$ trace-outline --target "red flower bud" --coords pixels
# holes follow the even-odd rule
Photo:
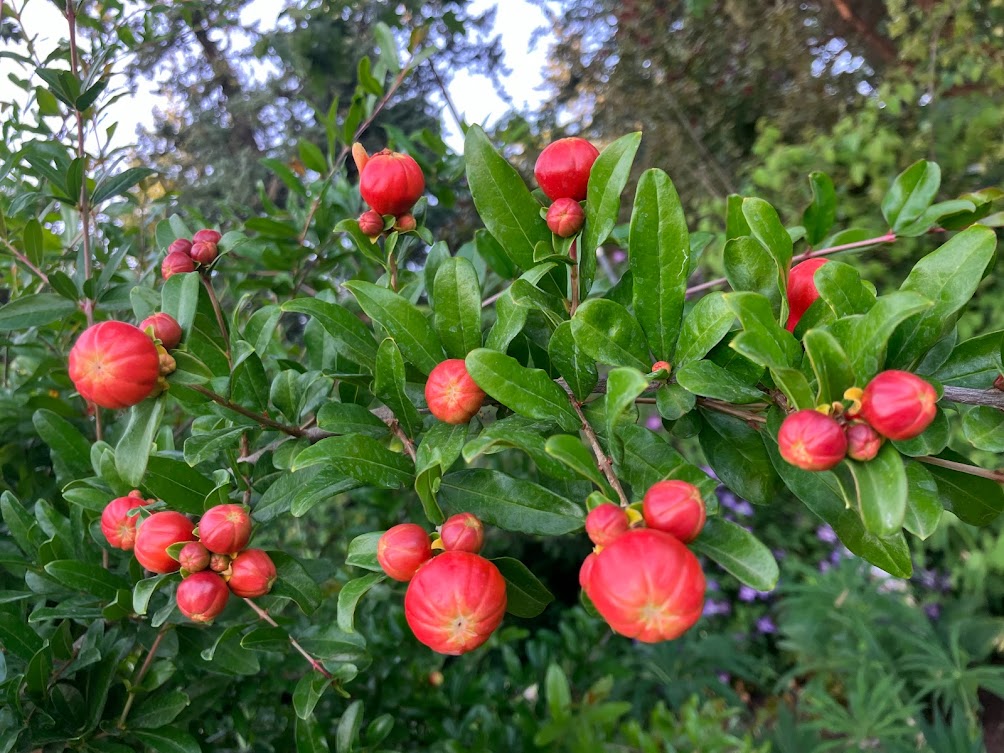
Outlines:
[[[230,593],[222,577],[210,571],[201,571],[184,578],[177,588],[176,599],[180,611],[191,620],[197,622],[210,622],[218,616],[226,606]]]
[[[994,388],[1000,391],[1004,391],[1004,375],[998,375],[995,379],[993,383]]]
[[[168,254],[178,252],[189,255],[193,244],[191,240],[182,238],[179,238],[171,243],[168,248]]]
[[[218,257],[218,249],[216,244],[206,242],[198,241],[193,244],[191,252],[191,258],[200,265],[207,266],[213,262]]]
[[[69,354],[68,367],[70,379],[83,398],[105,408],[119,409],[135,405],[148,397],[155,388],[160,372],[159,356],[151,339],[139,328],[123,322],[107,321],[88,327],[76,341]]]
[[[369,157],[361,171],[359,187],[363,200],[380,215],[392,215],[396,217],[408,213],[425,191],[425,183],[423,173],[416,161],[408,155],[385,150]]]
[[[428,533],[420,526],[411,522],[394,526],[383,534],[378,542],[377,559],[386,574],[393,579],[404,582],[410,581],[418,569],[432,557],[432,551]]]
[[[862,422],[855,422],[846,427],[846,434],[848,446],[848,456],[855,460],[864,462],[873,459],[877,454],[882,444],[883,439],[871,426]]]
[[[895,370],[887,370],[874,377],[865,388],[861,400],[860,417],[866,421],[880,434],[892,440],[906,440],[918,436],[929,426],[936,416],[937,393],[932,385],[912,373]]]
[[[229,554],[241,551],[246,547],[251,535],[252,524],[249,514],[243,506],[235,504],[216,505],[204,513],[199,523],[199,538],[209,551],[218,554]]]
[[[244,598],[254,598],[262,596],[268,593],[277,578],[276,568],[272,560],[263,550],[255,549],[246,549],[231,560],[231,573],[227,582],[230,589],[235,595]]]
[[[666,370],[667,374],[671,372],[672,368],[670,363],[666,361],[657,361],[652,365],[651,370],[653,372],[657,372],[661,370]]]
[[[197,541],[186,543],[179,553],[178,560],[180,567],[190,573],[198,572],[206,569],[210,563],[210,553],[202,543]]]
[[[193,524],[186,516],[174,511],[162,511],[152,515],[140,524],[135,541],[134,554],[141,565],[152,572],[161,574],[175,572],[181,567],[180,563],[169,556],[166,550],[175,543],[194,541]]]
[[[466,424],[479,411],[486,395],[469,374],[464,359],[448,359],[438,364],[429,375],[425,389],[425,397],[430,411],[437,419],[450,424]]]
[[[579,579],[580,587],[589,595],[592,570],[595,565],[598,555],[594,553],[590,553],[584,560],[580,568],[579,575]]]
[[[159,312],[148,317],[140,323],[139,328],[144,331],[152,327],[154,339],[160,340],[165,349],[174,349],[179,345],[183,334],[182,329],[176,319],[167,313]]]
[[[583,138],[563,138],[552,143],[545,148],[537,159],[534,170],[535,177],[542,191],[553,201],[565,198],[580,202],[586,198],[589,175],[593,164],[599,155],[598,150]]]
[[[143,499],[139,491],[132,491],[128,496],[116,498],[109,502],[104,509],[101,516],[101,530],[106,539],[111,546],[127,551],[133,550],[136,536],[136,526],[138,515],[129,515],[130,510],[151,503]]]
[[[459,551],[447,551],[435,557],[418,570],[408,587],[404,601],[406,621],[419,642],[442,654],[457,655],[471,651],[484,643],[501,623],[507,605],[505,580],[494,564],[476,554]]]
[[[214,572],[223,573],[229,569],[232,561],[230,555],[211,553],[209,567]]]
[[[218,231],[210,229],[202,229],[195,233],[193,237],[193,242],[195,243],[202,242],[214,245],[218,244],[222,236]]]
[[[791,414],[784,419],[778,435],[779,452],[787,462],[805,470],[814,471],[831,470],[847,455],[847,438],[841,426],[832,418],[814,410],[804,409]]]
[[[195,269],[195,262],[189,254],[178,251],[174,251],[167,254],[163,260],[161,269],[163,279],[166,280],[175,274],[193,272]]]
[[[591,541],[598,546],[605,547],[627,531],[629,527],[629,519],[624,509],[612,503],[603,503],[592,509],[587,515],[585,523],[585,530]]]
[[[706,519],[706,506],[699,489],[688,482],[677,480],[664,480],[656,483],[646,492],[643,502],[643,516],[648,527],[671,534],[683,542],[688,543],[696,538],[702,529]]]
[[[695,624],[702,614],[705,590],[705,579],[697,558],[686,546],[673,536],[656,529],[631,529],[604,549],[596,558],[587,575],[587,593],[597,610],[616,633],[648,643],[675,639]]]
[[[581,230],[585,220],[584,212],[580,204],[572,198],[556,199],[548,209],[546,216],[547,225],[552,232],[562,238],[567,238],[573,236]]]
[[[443,523],[440,530],[440,536],[444,549],[448,551],[464,551],[477,554],[481,550],[484,539],[484,529],[480,519],[468,512],[463,512],[452,516]]]
[[[362,213],[358,219],[360,231],[365,235],[371,238],[375,238],[382,234],[384,227],[384,221],[381,215],[372,209]]]
[[[815,258],[804,261],[792,268],[789,272],[787,294],[789,306],[789,316],[785,327],[789,332],[793,332],[798,322],[809,307],[819,296],[814,281],[814,273],[829,260],[821,258]]]
[[[400,232],[410,232],[416,230],[417,226],[417,222],[414,216],[410,214],[404,214],[396,218],[394,229]]]

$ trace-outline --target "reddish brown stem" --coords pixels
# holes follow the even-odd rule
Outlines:
[[[330,680],[334,679],[330,672],[326,669],[320,661],[314,657],[292,636],[287,633],[287,636],[290,643],[311,665],[316,671],[323,675],[326,679]],[[279,626],[266,611],[246,597],[244,600],[258,616],[262,620],[269,624],[270,626],[278,628]]]
[[[124,729],[127,718],[135,700],[136,695],[135,688],[140,684],[150,668],[160,645],[170,626],[165,624],[157,634],[138,673],[135,678],[132,684],[132,688],[129,692],[125,705],[118,721],[118,728]]]
[[[1004,483],[1004,470],[991,470],[963,463],[935,457],[927,456],[915,457],[915,459],[923,463],[991,480],[1000,483]]]

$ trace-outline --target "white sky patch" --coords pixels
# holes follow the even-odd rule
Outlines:
[[[546,35],[531,46],[531,36],[535,30],[548,27],[548,22],[542,10],[526,0],[474,0],[469,9],[473,15],[500,5],[496,16],[494,33],[501,35],[505,57],[503,63],[511,72],[500,79],[516,110],[527,111],[540,107],[546,97],[542,81],[552,38]],[[137,89],[134,96],[124,97],[105,109],[99,125],[104,141],[104,129],[114,123],[119,124],[111,144],[117,148],[134,142],[138,128],[152,126],[154,109],[165,109],[168,100],[157,93],[158,85],[155,80],[143,78],[136,82]],[[463,118],[470,124],[492,125],[511,108],[498,94],[488,76],[457,70],[447,84],[453,101]],[[52,3],[45,2],[29,2],[22,18],[28,34],[36,36],[35,43],[38,54],[44,59],[67,34],[65,19]],[[285,0],[255,0],[242,10],[240,20],[246,26],[257,24],[261,32],[276,28]],[[453,118],[444,111],[444,138],[454,150],[462,150],[463,138]],[[25,101],[24,93],[2,74],[0,78],[0,101]],[[29,71],[5,60],[3,74],[10,72],[23,78]],[[229,40],[238,49],[246,49],[251,40],[239,34]],[[251,71],[258,76],[265,76],[273,69],[263,61]],[[92,134],[88,144],[90,149],[97,147]]]

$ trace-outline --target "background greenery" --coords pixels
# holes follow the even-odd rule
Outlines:
[[[752,506],[723,489],[718,492],[729,517],[753,527],[782,563],[780,589],[765,595],[725,580],[712,586],[705,620],[679,642],[646,647],[615,637],[580,605],[575,573],[587,548],[584,539],[539,540],[490,531],[488,554],[518,557],[543,579],[557,600],[534,621],[510,617],[484,650],[454,660],[436,656],[414,642],[404,622],[399,587],[375,585],[356,612],[357,629],[369,638],[365,659],[347,648],[339,685],[315,699],[310,676],[290,652],[250,652],[226,636],[215,646],[194,626],[169,631],[141,685],[132,723],[156,728],[172,710],[175,725],[217,750],[498,750],[781,751],[878,750],[995,751],[1004,746],[1001,667],[1004,525],[978,529],[953,519],[913,551],[915,576],[894,580],[854,558],[801,505]],[[666,168],[684,200],[691,228],[716,233],[697,274],[720,275],[727,193],[762,194],[794,225],[811,197],[804,175],[820,169],[835,179],[837,226],[884,232],[878,206],[895,174],[921,157],[943,165],[942,199],[1004,181],[1004,1],[823,0],[818,2],[589,0],[545,3],[555,41],[548,78],[553,95],[545,112],[513,112],[489,135],[528,179],[541,146],[562,135],[583,134],[602,147],[629,130],[645,132],[636,165]],[[437,50],[402,78],[361,138],[371,150],[387,144],[415,155],[425,171],[431,196],[425,224],[453,250],[476,260],[486,296],[502,284],[465,245],[480,224],[465,184],[463,160],[441,140],[449,73],[466,67],[495,75],[505,61],[489,14],[475,13],[465,0],[381,2],[290,1],[278,30],[263,34],[239,26],[240,1],[214,3],[83,3],[78,17],[83,75],[121,71],[88,114],[88,129],[114,97],[127,97],[135,76],[163,71],[169,106],[134,148],[112,148],[100,137],[91,156],[99,174],[138,168],[94,215],[94,254],[100,268],[130,262],[99,284],[101,310],[128,315],[132,285],[156,276],[162,251],[157,224],[172,215],[242,231],[252,238],[227,257],[221,295],[228,317],[247,327],[250,313],[301,293],[328,295],[338,280],[380,273],[332,228],[361,210],[351,165],[332,182],[324,176],[382,94],[357,87],[360,60],[380,62],[390,33],[402,55]],[[33,513],[22,535],[31,549],[85,519],[59,491],[93,462],[75,446],[49,454],[61,420],[90,438],[94,425],[71,399],[63,358],[73,333],[59,322],[24,335],[11,318],[5,323],[0,455],[7,533],[0,543],[0,629],[21,614],[17,585],[31,579],[9,511],[22,503]],[[69,43],[39,61],[19,18],[25,0],[2,1],[3,66],[23,95],[3,105],[0,146],[0,236],[44,269],[75,265],[81,219],[58,195],[72,196],[75,121],[36,70],[68,59]],[[286,616],[284,628],[319,640],[336,618],[337,593],[357,572],[343,565],[352,538],[406,519],[404,495],[372,489],[324,495],[298,518],[258,512],[256,542],[315,564],[310,575],[325,588],[311,617]],[[109,671],[134,678],[156,631],[145,624],[128,644],[113,624],[95,620],[82,637],[69,623],[84,613],[44,614],[56,663],[66,677],[102,678],[86,661],[88,647],[121,658]],[[940,242],[926,235],[855,257],[863,275],[881,288],[897,285],[913,262]],[[286,314],[269,354],[319,370],[321,332],[304,318]],[[960,339],[1004,329],[999,283],[991,275],[959,325]],[[19,683],[7,682],[0,710],[0,751],[18,745]],[[34,289],[38,282],[4,255],[2,302]],[[415,242],[405,255],[404,273],[418,295],[427,248]],[[608,247],[600,271],[611,286],[626,268],[624,254]],[[175,407],[158,441],[180,440],[191,418]],[[52,701],[82,714],[73,684],[56,682]],[[74,281],[59,271],[48,282],[67,301],[80,297]],[[232,55],[227,42],[237,33],[252,36],[250,53]],[[514,476],[531,465],[517,452],[500,460]],[[127,685],[110,683],[108,705],[122,707]],[[266,58],[275,68],[266,78],[252,75],[251,62]],[[36,740],[46,745],[41,711],[31,721]],[[88,748],[121,750],[100,735]],[[194,427],[207,428],[214,416],[206,410]],[[297,714],[316,701],[310,724]],[[83,547],[85,531],[65,537]],[[184,745],[139,737],[147,745]],[[698,453],[696,441],[673,440]]]

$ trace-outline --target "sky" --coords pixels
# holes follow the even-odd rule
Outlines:
[[[502,3],[503,7],[496,15],[496,33],[500,34],[506,55],[505,64],[511,73],[501,78],[515,108],[533,108],[543,101],[542,81],[549,45],[546,37],[531,48],[530,41],[534,30],[548,25],[542,10],[526,0],[474,0],[471,5],[471,13],[477,13]],[[508,110],[508,106],[498,95],[488,78],[461,71],[454,75],[448,86],[452,100],[468,123],[491,124]],[[140,81],[136,96],[121,99],[109,108],[105,124],[120,123],[113,143],[116,147],[135,143],[137,127],[152,124],[152,111],[163,103],[156,91],[156,81]],[[23,19],[28,32],[39,35],[36,44],[41,55],[46,55],[65,32],[65,21],[52,3],[39,0],[27,4]],[[263,30],[274,28],[285,0],[253,0],[242,14],[241,20],[246,25],[258,22]],[[455,123],[447,117],[444,124],[446,142],[459,151],[462,147],[463,139]],[[3,76],[0,80],[0,101],[9,99],[19,91]]]

